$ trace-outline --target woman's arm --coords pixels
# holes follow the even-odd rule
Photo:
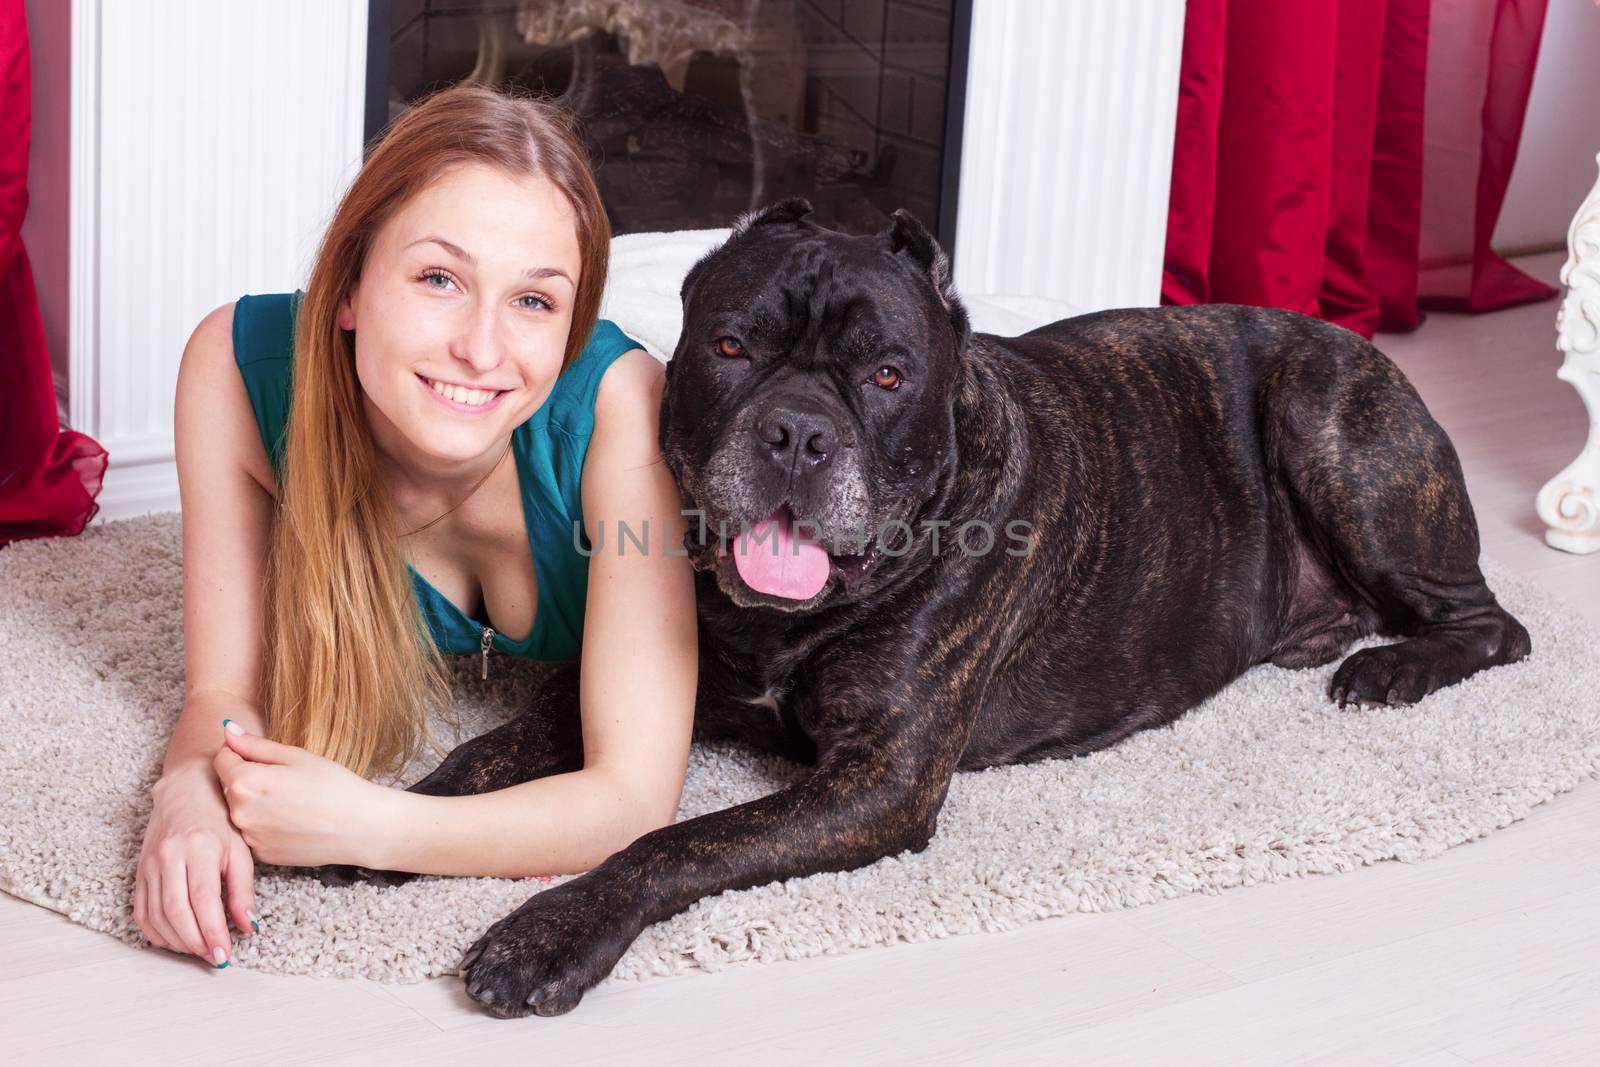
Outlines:
[[[590,557],[580,694],[584,755],[583,770],[539,779],[494,792],[460,797],[437,797],[390,790],[387,824],[404,829],[375,844],[380,853],[357,861],[368,867],[440,874],[507,876],[571,873],[589,869],[642,835],[675,819],[688,759],[697,679],[698,653],[692,570],[682,551],[685,522],[678,490],[660,455],[657,430],[664,375],[661,364],[641,349],[620,356],[603,376],[596,402],[596,424],[585,463],[581,492],[587,533],[594,544],[602,545],[598,523],[605,522],[604,546]],[[631,541],[619,554],[619,520],[648,543],[644,553]]]
[[[180,360],[174,411],[177,463],[183,519],[183,618],[186,670],[185,696],[152,797],[152,810],[137,866],[134,900],[135,923],[154,945],[194,953],[219,965],[229,956],[228,914],[241,931],[250,926],[254,904],[252,856],[230,819],[212,761],[223,744],[222,720],[232,718],[254,733],[263,732],[255,697],[262,653],[261,586],[272,501],[259,476],[270,468],[232,352],[232,305],[225,305],[208,314],[195,330]]]
[[[162,774],[196,768],[211,776],[210,760],[222,746],[221,720],[232,717],[252,732],[265,733],[256,700],[263,653],[262,587],[273,500],[260,478],[273,476],[232,350],[232,305],[225,305],[208,314],[197,327],[180,362],[174,413],[176,451],[183,522],[183,626],[185,637],[185,704],[168,746]]]

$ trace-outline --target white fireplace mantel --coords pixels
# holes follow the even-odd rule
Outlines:
[[[340,194],[361,158],[367,0],[166,0],[157,7],[134,0],[72,0],[71,182],[68,409],[71,426],[95,437],[110,453],[97,522],[178,508],[172,415],[178,362],[190,332],[208,311],[245,293],[289,290],[303,284],[314,249]]]
[[[98,439],[110,454],[99,521],[179,508],[171,418],[177,367],[187,337],[204,313],[245,293],[288,290],[303,285],[317,241],[362,152],[367,0],[164,0],[158,12],[135,0],[72,0],[71,184],[68,405],[70,424]],[[974,296],[1055,301],[1066,312],[1158,302],[1184,13],[1184,0],[974,0],[955,256],[956,285]]]
[[[1159,303],[1176,118],[1185,4],[1182,0],[974,0],[954,261],[956,288],[972,295],[1049,298],[1077,312]]]

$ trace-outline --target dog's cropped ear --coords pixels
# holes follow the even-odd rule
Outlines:
[[[804,198],[796,197],[777,202],[766,207],[745,213],[734,222],[729,237],[721,244],[702,255],[686,274],[680,286],[680,299],[686,303],[691,289],[710,260],[728,244],[758,226],[801,222],[814,212],[812,204]]]
[[[891,251],[899,255],[906,255],[928,275],[941,299],[947,306],[952,292],[949,261],[947,256],[924,226],[907,210],[900,208],[892,213],[892,223],[886,234],[889,240]]]
[[[800,222],[813,212],[813,205],[806,198],[797,197],[787,199],[765,207],[748,212],[738,218],[733,225],[731,237],[737,237],[760,225]]]
[[[970,339],[971,329],[966,310],[955,292],[948,256],[929,232],[910,212],[902,208],[892,212],[892,223],[886,234],[892,252],[907,257],[928,277],[942,304],[949,313],[958,340],[957,351],[963,351]]]
[[[686,273],[680,285],[680,300],[686,307],[690,291],[706,268],[707,264],[721,247],[720,245],[701,255]]]

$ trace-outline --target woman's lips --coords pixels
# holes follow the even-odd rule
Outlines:
[[[415,378],[428,395],[441,404],[459,413],[472,414],[483,414],[495,408],[509,391],[499,391],[489,400],[483,404],[475,406],[458,402],[443,395],[433,388],[432,381],[417,373]]]

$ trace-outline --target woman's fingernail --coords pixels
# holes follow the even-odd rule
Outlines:
[[[259,932],[260,928],[258,920],[259,918],[253,911],[247,912],[247,917],[255,932]]]
[[[225,719],[223,722],[224,729],[235,735],[243,735],[245,732],[242,727],[231,719]]]
[[[215,968],[219,969],[227,967],[229,963],[226,951],[221,947],[215,947],[212,956]]]

